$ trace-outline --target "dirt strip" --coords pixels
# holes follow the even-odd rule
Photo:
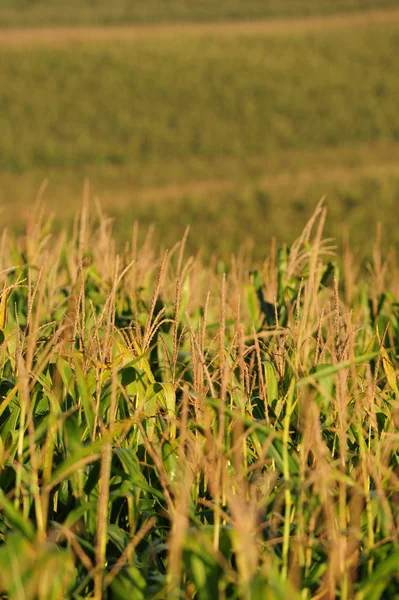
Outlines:
[[[206,23],[189,23],[134,26],[84,27],[68,28],[70,27],[25,29],[0,29],[0,44],[9,46],[28,44],[48,45],[76,43],[118,41],[131,41],[148,38],[177,38],[183,36],[203,36],[268,35],[276,35],[361,27],[373,24],[399,24],[399,9],[373,11],[325,17],[318,17],[240,22]]]

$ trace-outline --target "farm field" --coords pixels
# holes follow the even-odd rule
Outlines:
[[[353,243],[365,244],[375,230],[375,218],[383,222],[394,243],[398,242],[393,225],[398,193],[399,119],[396,100],[399,92],[396,64],[399,42],[399,12],[379,12],[365,18],[358,15],[313,23],[312,27],[302,21],[280,22],[277,34],[265,26],[265,32],[229,27],[223,35],[213,35],[208,28],[175,36],[149,34],[136,39],[119,39],[116,28],[108,40],[84,38],[71,44],[68,31],[54,44],[36,32],[14,33],[0,45],[2,60],[0,72],[0,199],[5,223],[21,227],[25,207],[31,204],[45,178],[49,181],[44,197],[60,222],[80,206],[84,179],[90,178],[92,192],[113,215],[130,215],[116,220],[118,230],[125,238],[129,221],[139,218],[145,229],[152,221],[162,229],[164,243],[173,244],[189,222],[193,228],[190,251],[203,244],[207,252],[218,251],[227,256],[251,236],[261,257],[265,241],[274,235],[290,244],[297,234],[297,217],[308,218],[321,195],[326,195],[333,217],[327,233],[343,237],[342,218],[350,226]],[[228,206],[225,227],[232,233],[221,240],[206,223],[216,222],[223,206]],[[25,44],[11,42],[15,34],[26,36]]]
[[[399,275],[395,261],[385,261],[377,237],[372,243],[372,257],[367,272],[348,248],[341,264],[323,233],[326,211],[321,204],[292,248],[271,246],[258,270],[243,252],[228,265],[227,275],[186,252],[186,236],[167,254],[159,254],[149,239],[141,246],[136,238],[117,256],[108,218],[103,214],[90,216],[84,204],[73,235],[54,233],[38,205],[22,237],[2,235],[1,270],[4,288],[0,304],[0,458],[0,588],[7,598],[245,598],[396,598],[399,584],[399,454],[399,417],[397,367]]]
[[[221,3],[210,0],[137,0],[133,3],[126,0],[115,0],[111,3],[107,0],[73,0],[66,3],[59,0],[37,0],[33,2],[26,0],[2,0],[0,8],[0,27],[61,26],[103,25],[141,23],[210,22],[232,20],[247,20],[301,16],[324,15],[398,7],[398,0],[324,0],[244,0],[225,0]]]
[[[298,234],[298,223],[303,222],[311,214],[317,200],[328,191],[326,201],[331,219],[326,224],[326,235],[336,238],[340,251],[347,240],[365,256],[371,253],[370,237],[375,235],[377,222],[382,224],[384,233],[382,243],[384,249],[397,247],[397,214],[399,182],[399,168],[393,157],[398,148],[389,144],[370,148],[373,157],[361,156],[359,167],[350,168],[334,161],[333,152],[327,152],[306,164],[306,170],[299,170],[296,161],[291,174],[277,173],[271,169],[270,175],[255,162],[248,166],[248,172],[240,173],[240,180],[218,172],[215,178],[205,179],[212,175],[212,165],[193,165],[201,170],[194,181],[181,181],[167,185],[160,183],[147,185],[139,181],[142,174],[138,169],[127,170],[117,167],[57,170],[49,169],[47,173],[48,181],[42,193],[48,208],[53,207],[54,226],[58,231],[65,220],[70,220],[72,210],[79,207],[85,194],[83,182],[86,175],[90,176],[88,191],[93,206],[96,199],[114,216],[114,229],[119,244],[130,238],[133,220],[140,222],[139,237],[143,241],[149,226],[154,225],[154,244],[171,248],[189,223],[192,233],[187,242],[188,251],[195,254],[200,247],[205,260],[213,256],[226,260],[243,244],[252,251],[253,258],[258,261],[263,259],[271,238],[276,237],[278,243],[291,243]],[[1,178],[4,223],[20,232],[43,180],[43,170],[18,175],[5,173]],[[237,170],[244,167],[236,161],[232,161],[224,167],[230,172],[238,164]],[[152,172],[156,179],[160,175],[154,165]],[[353,147],[347,153],[353,159]],[[380,153],[380,163],[375,159]]]
[[[10,600],[333,600],[399,600],[399,241],[397,215],[399,203],[399,77],[399,2],[359,0],[228,0],[219,3],[208,0],[70,0],[2,0],[0,12],[0,598]]]

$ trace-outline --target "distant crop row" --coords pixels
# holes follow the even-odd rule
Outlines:
[[[335,598],[364,600],[396,597],[399,584],[399,400],[397,351],[399,340],[399,278],[395,261],[386,262],[377,239],[365,274],[349,251],[340,266],[323,234],[326,212],[321,203],[299,239],[290,248],[273,246],[259,269],[242,257],[233,259],[226,273],[203,265],[185,250],[187,236],[162,256],[155,253],[150,238],[143,244],[137,243],[137,227],[122,254],[116,254],[110,221],[100,212],[96,223],[88,217],[86,204],[71,235],[55,235],[40,206],[36,206],[23,237],[1,236],[0,375],[0,591],[5,597],[30,599],[129,598],[263,599]]]
[[[210,0],[138,0],[131,2],[124,0],[75,0],[65,3],[58,0],[40,0],[33,2],[26,0],[3,0],[0,9],[0,26],[13,27],[60,25],[102,25],[136,23],[150,23],[188,21],[203,21],[251,19],[319,15],[393,7],[398,6],[398,0],[324,0],[273,0],[265,2],[264,0],[225,0],[221,3]]]

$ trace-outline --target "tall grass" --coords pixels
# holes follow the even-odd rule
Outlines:
[[[377,238],[366,272],[361,271],[348,247],[341,266],[335,260],[333,243],[322,238],[326,212],[322,202],[292,248],[273,246],[258,269],[244,256],[234,257],[226,274],[202,264],[199,256],[187,256],[185,248],[188,232],[169,252],[158,255],[149,237],[139,246],[137,225],[123,252],[117,255],[111,222],[97,207],[97,219],[90,218],[86,202],[70,234],[53,235],[39,205],[18,239],[3,231],[1,239],[0,378],[0,588],[8,598],[287,598],[394,598],[399,586],[398,508],[399,418],[397,367],[399,278],[394,256],[383,258]]]

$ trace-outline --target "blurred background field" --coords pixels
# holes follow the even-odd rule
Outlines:
[[[7,27],[124,24],[309,16],[309,21],[302,19],[259,23],[255,28],[221,25],[192,28],[183,24],[157,29],[113,29],[107,40],[102,38],[103,29],[84,30],[72,36],[69,31],[52,29],[53,41],[42,31],[0,32],[0,202],[4,222],[21,228],[27,208],[31,207],[43,181],[48,180],[42,197],[60,223],[72,215],[81,202],[84,179],[89,179],[91,195],[98,197],[106,210],[116,217],[116,228],[121,240],[130,234],[135,219],[140,220],[143,232],[150,223],[156,223],[156,237],[169,247],[191,223],[190,250],[203,246],[205,255],[215,251],[226,257],[252,238],[255,255],[261,259],[272,235],[289,243],[295,238],[321,196],[325,194],[330,213],[328,234],[336,236],[340,245],[349,230],[353,244],[366,248],[379,220],[384,224],[384,238],[391,245],[398,242],[395,223],[399,191],[399,81],[396,64],[399,53],[399,2],[322,2],[299,0],[280,2],[137,2],[84,2],[63,4],[43,1],[34,3],[22,2],[2,3],[0,25]],[[340,12],[345,14],[316,20],[312,17]]]
[[[252,19],[333,14],[340,12],[348,12],[397,6],[397,0],[338,0],[225,0],[218,2],[210,0],[71,0],[67,3],[62,0],[2,0],[0,11],[0,26],[10,27],[75,25],[145,23],[201,21]]]

